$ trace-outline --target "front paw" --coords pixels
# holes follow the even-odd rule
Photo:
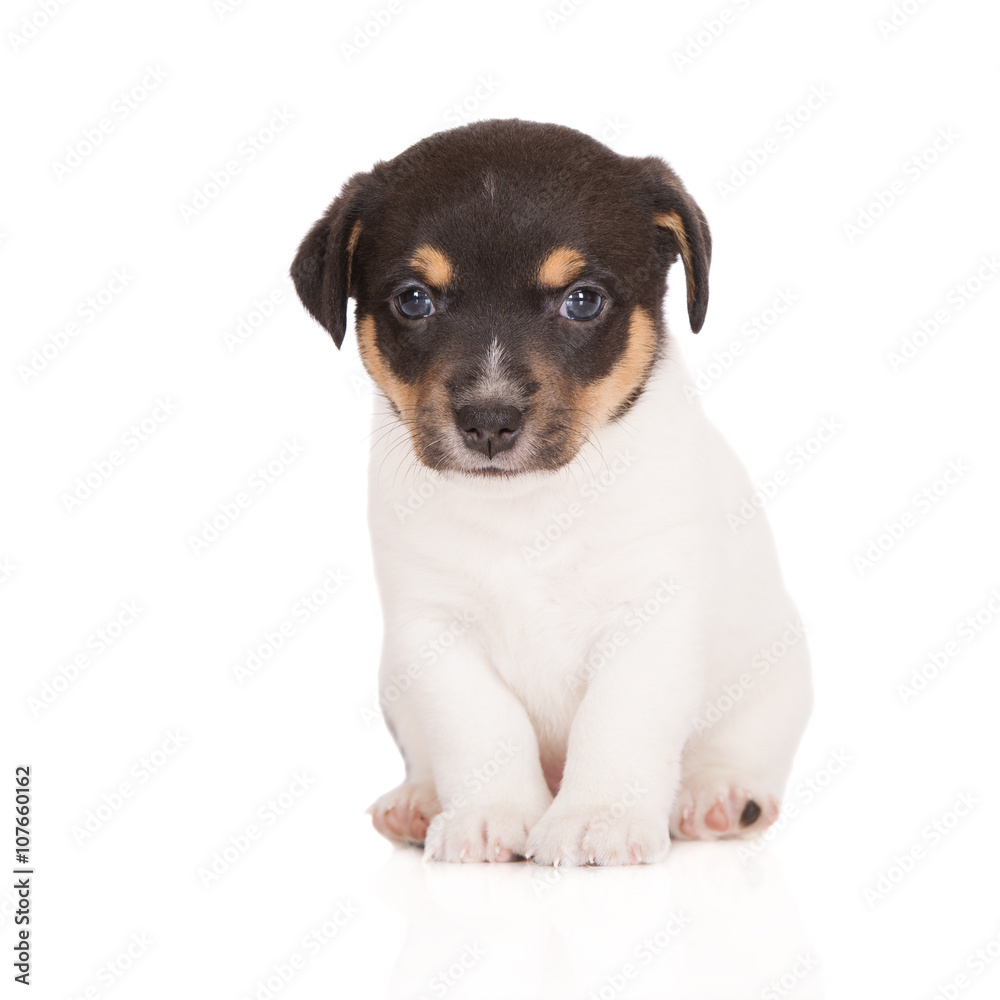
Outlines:
[[[664,860],[670,847],[667,810],[629,811],[622,815],[616,810],[595,805],[583,807],[564,805],[557,800],[530,832],[526,855],[537,864],[559,866],[644,864]]]
[[[528,832],[544,810],[540,808],[530,809],[511,803],[492,803],[441,811],[431,822],[425,837],[424,860],[454,862],[503,862],[523,858],[525,854]]]

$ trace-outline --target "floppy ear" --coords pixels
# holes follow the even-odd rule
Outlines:
[[[355,293],[354,254],[363,226],[360,211],[361,196],[371,174],[355,174],[344,186],[339,195],[302,241],[290,270],[297,293],[308,311],[332,335],[335,345],[340,348],[345,338],[347,299]]]
[[[679,178],[666,163],[654,156],[641,161],[652,196],[654,213],[653,221],[659,231],[658,244],[670,264],[679,255],[683,261],[686,275],[688,313],[692,331],[696,333],[702,328],[707,310],[709,291],[708,275],[711,257],[711,236],[704,214],[688,193]]]

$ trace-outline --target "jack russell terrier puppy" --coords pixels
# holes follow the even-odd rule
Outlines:
[[[665,857],[671,838],[713,839],[757,834],[775,820],[812,699],[807,648],[764,515],[733,517],[754,491],[740,461],[705,417],[662,313],[668,269],[682,260],[690,325],[696,333],[706,318],[711,241],[706,219],[671,168],[658,158],[627,158],[574,129],[517,120],[493,120],[438,133],[350,180],[302,242],[290,271],[301,301],[340,347],[345,337],[347,300],[353,297],[360,357],[378,389],[369,479],[369,522],[385,624],[379,702],[405,762],[406,780],[371,806],[375,829],[396,842],[423,844],[426,860],[495,862],[523,858],[550,865],[649,863]]]

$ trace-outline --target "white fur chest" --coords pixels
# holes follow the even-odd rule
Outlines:
[[[569,476],[542,489],[489,498],[421,471],[400,487],[373,491],[370,515],[376,544],[375,560],[388,620],[397,614],[420,615],[436,621],[461,615],[494,669],[523,702],[539,729],[563,738],[585,688],[586,666],[602,637],[622,615],[628,596],[621,591],[620,576],[608,562],[613,556],[603,542],[593,486]]]

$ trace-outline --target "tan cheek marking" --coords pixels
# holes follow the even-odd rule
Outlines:
[[[434,288],[445,288],[451,284],[454,276],[454,271],[450,261],[442,251],[428,245],[422,245],[415,250],[410,260],[410,264],[419,271],[426,282]]]
[[[566,370],[553,363],[551,359],[530,350],[526,357],[531,378],[545,389],[532,399],[532,410],[540,426],[544,427],[553,419],[562,424],[569,422],[574,425],[580,423],[578,411],[581,405],[580,389],[567,374]],[[585,435],[577,431],[566,435],[561,449],[563,462],[569,462]]]
[[[585,266],[585,259],[575,250],[564,246],[556,249],[549,254],[542,263],[537,274],[537,283],[543,287],[556,289],[564,287],[576,277]]]
[[[686,275],[691,276],[690,249],[683,223],[678,213],[674,212],[667,212],[654,215],[654,221],[657,226],[668,229],[673,232],[679,242]],[[694,283],[689,277],[687,283],[687,294],[689,305],[694,299]]]
[[[656,352],[657,340],[655,326],[649,312],[638,306],[633,310],[630,322],[627,349],[608,375],[598,383],[587,388],[581,395],[581,408],[589,412],[600,424],[609,419],[629,396],[643,383]]]
[[[399,380],[390,370],[377,346],[375,321],[373,316],[364,316],[358,326],[358,338],[359,352],[365,367],[372,379],[407,419],[413,414],[418,400],[418,387]]]
[[[362,229],[362,222],[359,218],[353,225],[347,244],[347,288],[349,294],[351,289],[353,257]]]
[[[422,461],[435,468],[434,461],[427,458],[428,438],[434,443],[442,438],[442,429],[451,426],[451,410],[448,394],[440,378],[432,371],[414,384],[404,382],[393,375],[377,346],[375,319],[366,315],[358,324],[357,333],[360,354],[366,369],[376,384],[394,404],[410,434],[411,441]]]

